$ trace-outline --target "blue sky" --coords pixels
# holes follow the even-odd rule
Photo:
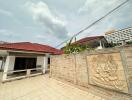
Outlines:
[[[15,42],[27,41],[32,42],[38,43],[47,44],[51,46],[55,46],[64,40],[70,37],[94,21],[98,19],[106,13],[121,3],[126,0],[73,0],[0,0],[0,41]],[[105,32],[113,29],[118,30],[123,28],[130,27],[132,26],[132,0],[130,0],[130,1],[112,14],[93,27],[83,33],[76,38],[79,39],[87,36],[100,35],[104,35]]]

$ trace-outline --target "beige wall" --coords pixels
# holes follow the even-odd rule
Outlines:
[[[64,80],[65,80],[69,81],[74,82],[75,76],[75,62],[74,55],[69,55],[71,56],[67,55],[62,55],[64,56],[55,56],[53,57],[52,55],[51,62],[51,67],[50,65],[51,72],[53,77],[58,77]]]
[[[44,60],[44,56],[37,56],[37,66],[40,65],[38,66],[43,66]]]
[[[85,52],[79,54],[73,55],[74,54],[66,55],[60,55],[52,56],[51,59],[50,73],[51,77],[56,78],[67,81],[70,81],[71,83],[85,87],[91,88],[91,87],[98,91],[98,89],[100,89],[99,92],[105,91],[103,92],[106,93],[110,93],[114,96],[115,94],[119,96],[123,96],[122,95],[126,96],[126,94],[131,95],[132,95],[132,47],[127,47],[123,48],[107,49],[95,51]]]
[[[9,71],[13,71],[14,69],[15,60],[15,56],[10,56],[10,60],[8,69]]]
[[[43,69],[43,73],[45,73],[45,72],[48,68],[48,55],[44,56],[37,56],[37,67],[38,65],[41,66]]]
[[[1,70],[2,61],[1,59],[0,62],[0,68]]]

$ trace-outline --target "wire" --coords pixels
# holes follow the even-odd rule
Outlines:
[[[128,0],[124,1],[124,2],[120,4],[116,7],[110,11],[100,18],[88,26],[77,33],[73,35],[73,36],[59,44],[59,45],[56,46],[56,48],[60,46],[65,43],[72,38],[73,38],[80,34],[86,30],[90,28],[97,23],[106,17],[119,8],[129,1],[131,0]]]

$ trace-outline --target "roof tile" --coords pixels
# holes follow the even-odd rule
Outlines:
[[[0,44],[0,49],[7,49],[11,50],[9,49],[14,50],[22,50],[27,51],[40,52],[47,53],[58,54],[62,54],[63,52],[62,51],[55,48],[51,47],[47,45],[38,44],[38,43],[23,42],[17,42],[19,43],[14,43]]]

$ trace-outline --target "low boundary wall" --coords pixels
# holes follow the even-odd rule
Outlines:
[[[91,51],[86,51],[78,54],[62,55],[56,55],[51,57],[50,74],[51,77],[56,78],[70,82],[74,84],[88,88],[93,88],[95,92],[100,91],[101,94],[103,90],[104,93],[112,94],[110,96],[110,98],[120,97],[118,98],[121,100],[120,98],[125,98],[122,100],[124,100],[127,98],[131,100],[132,94],[132,47],[128,46],[130,47],[124,47],[116,48],[106,49]]]

